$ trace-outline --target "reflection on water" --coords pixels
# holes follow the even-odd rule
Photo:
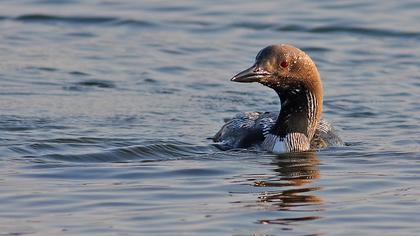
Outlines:
[[[322,207],[323,200],[314,193],[322,188],[313,183],[320,178],[319,163],[320,162],[315,152],[305,152],[303,153],[293,153],[280,155],[271,163],[275,167],[274,171],[276,175],[265,180],[256,181],[253,186],[264,188],[269,187],[269,190],[259,193],[258,202],[261,203],[270,204],[270,209],[280,211],[292,211],[307,212],[307,216],[292,218],[261,219],[258,223],[267,224],[288,224],[295,221],[303,221],[319,219],[320,217],[313,214],[323,210]]]

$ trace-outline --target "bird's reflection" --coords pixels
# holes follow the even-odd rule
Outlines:
[[[319,164],[319,160],[315,152],[303,152],[301,153],[290,153],[281,155],[273,159],[274,173],[276,174],[263,180],[254,181],[254,186],[263,188],[258,197],[257,203],[266,205],[270,210],[285,211],[289,211],[292,217],[271,219],[262,219],[258,222],[265,224],[289,224],[293,222],[313,220],[320,218],[312,213],[322,211],[322,198],[316,195],[316,191],[320,189],[316,184],[315,180],[320,178]],[[292,212],[298,213],[300,214],[292,214]]]

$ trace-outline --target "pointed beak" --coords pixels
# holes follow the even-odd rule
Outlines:
[[[257,65],[255,64],[249,68],[239,73],[233,77],[232,76],[231,81],[238,82],[250,83],[253,82],[260,82],[261,80],[262,79],[272,74],[262,69]]]

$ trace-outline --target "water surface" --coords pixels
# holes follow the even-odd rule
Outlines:
[[[357,235],[419,235],[420,155],[420,30],[420,4],[416,1],[324,1],[320,2],[260,1],[146,1],[6,0],[1,3],[0,20],[0,235]],[[228,82],[232,75],[249,66],[260,49],[274,43],[290,43],[305,50],[317,63],[325,88],[324,117],[335,125],[348,146],[314,152],[279,155],[243,150],[224,152],[213,147],[209,138],[221,127],[223,120],[241,111],[278,110],[279,102],[273,91],[256,84],[241,84]]]

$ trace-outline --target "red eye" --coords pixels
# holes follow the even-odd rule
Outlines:
[[[288,63],[285,61],[284,61],[279,65],[282,65],[280,66],[284,68],[288,67]]]

